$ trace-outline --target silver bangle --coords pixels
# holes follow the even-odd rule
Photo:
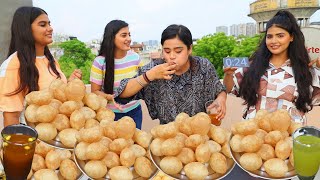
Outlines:
[[[139,78],[139,76],[136,78],[135,78],[138,83],[141,87],[145,87],[145,86],[141,81]]]

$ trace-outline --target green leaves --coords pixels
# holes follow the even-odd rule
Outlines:
[[[61,69],[63,72],[67,77],[68,78],[74,70],[75,69],[81,69],[82,71],[82,79],[85,84],[89,84],[90,71],[90,67],[91,69],[92,62],[95,56],[96,55],[92,54],[90,49],[86,47],[85,43],[82,42],[76,39],[72,39],[74,40],[67,41],[60,44],[58,46],[64,50],[64,54],[60,57],[59,62]]]
[[[223,76],[223,63],[222,59],[225,57],[230,56],[232,55],[232,51],[236,45],[236,39],[232,36],[227,36],[223,33],[219,33],[212,35],[208,35],[197,41],[197,43],[194,47],[194,55],[200,56],[203,57],[208,58],[210,62],[214,65],[220,78],[224,77]]]
[[[220,78],[223,78],[224,73],[223,72],[223,57],[250,57],[253,52],[255,51],[258,46],[263,34],[259,35],[256,35],[252,37],[242,36],[238,38],[231,36],[227,36],[223,33],[217,33],[208,35],[207,35],[197,41],[196,45],[194,45],[193,52],[194,55],[204,57],[208,59],[215,67]]]
[[[258,47],[260,41],[262,37],[262,35],[256,35],[252,37],[245,37],[241,38],[239,42],[232,52],[232,55],[235,57],[250,57]]]

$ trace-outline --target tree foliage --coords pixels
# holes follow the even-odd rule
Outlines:
[[[215,33],[217,34],[204,36],[203,38],[199,39],[193,49],[193,54],[199,56],[206,58],[214,65],[220,78],[224,77],[223,76],[223,57],[250,57],[251,55],[257,48],[262,36],[260,35],[256,35],[252,37],[242,36],[236,38],[232,36],[227,36],[223,33]]]
[[[197,43],[194,47],[193,51],[194,55],[200,56],[208,59],[215,67],[217,71],[220,78],[224,77],[223,76],[223,62],[222,60],[224,57],[231,56],[232,52],[232,51],[236,45],[236,41],[234,37],[232,36],[227,36],[223,33],[215,33],[217,34],[204,36],[204,37],[197,41]]]
[[[239,38],[239,41],[235,47],[232,52],[232,56],[235,57],[250,57],[258,47],[260,41],[262,37],[262,36],[258,34],[252,37],[243,37]]]
[[[95,56],[91,51],[90,49],[86,47],[85,43],[82,42],[76,39],[72,39],[74,40],[67,41],[60,44],[59,47],[63,49],[64,53],[61,57],[60,56],[59,62],[61,69],[63,72],[67,77],[68,78],[74,70],[75,69],[81,69],[82,73],[82,79],[84,83],[89,84],[90,70],[92,63],[92,62]]]

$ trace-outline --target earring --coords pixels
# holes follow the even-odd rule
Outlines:
[[[163,54],[163,52],[161,52],[160,57],[162,59],[164,59]]]

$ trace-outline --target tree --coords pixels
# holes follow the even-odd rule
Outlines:
[[[196,42],[198,43],[194,46],[193,51],[194,55],[200,56],[208,59],[215,67],[220,78],[224,77],[223,76],[223,58],[226,57],[231,56],[233,50],[236,45],[236,39],[232,36],[227,36],[223,33],[215,33],[217,34],[205,36]]]
[[[72,39],[74,40],[67,41],[60,44],[58,46],[64,50],[64,54],[60,57],[59,62],[61,69],[66,76],[69,77],[74,70],[74,69],[78,69],[77,68],[82,70],[82,79],[85,84],[89,84],[90,70],[93,60],[95,56],[96,55],[92,54],[90,49],[86,47],[85,43],[82,42],[76,39]]]
[[[260,41],[263,36],[258,34],[252,37],[248,37],[244,36],[238,38],[238,42],[236,46],[234,48],[232,52],[232,57],[250,57],[258,47]]]
[[[252,37],[240,36],[236,38],[232,36],[227,36],[223,33],[215,33],[217,34],[204,36],[203,38],[199,39],[193,49],[194,55],[195,55],[207,58],[215,67],[220,78],[224,77],[223,70],[223,58],[228,57],[250,57],[258,47],[259,44],[264,34],[259,34]]]

